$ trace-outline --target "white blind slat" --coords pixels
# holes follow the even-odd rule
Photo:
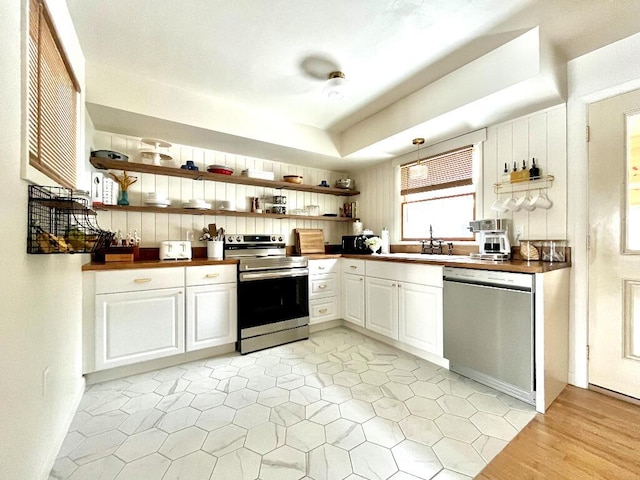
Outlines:
[[[423,159],[401,166],[401,194],[404,195],[438,189],[472,184],[473,173],[472,169],[473,163],[473,145],[459,149]]]

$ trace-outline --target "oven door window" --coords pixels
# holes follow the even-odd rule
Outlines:
[[[238,318],[240,328],[248,328],[301,317],[307,317],[309,313],[308,306],[308,276],[300,276],[239,282],[238,295]]]

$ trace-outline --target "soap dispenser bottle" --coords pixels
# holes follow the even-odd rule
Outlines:
[[[384,227],[381,232],[381,253],[384,254],[389,254],[390,252],[390,238],[388,228]]]
[[[538,166],[537,167],[535,158],[532,158],[532,166],[529,171],[530,180],[540,179],[540,170]]]

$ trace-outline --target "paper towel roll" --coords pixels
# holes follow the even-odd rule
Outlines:
[[[381,253],[384,254],[389,254],[390,252],[390,241],[389,232],[385,227],[381,232],[381,242],[382,240]]]

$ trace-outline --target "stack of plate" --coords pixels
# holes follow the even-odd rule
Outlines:
[[[183,203],[183,208],[198,209],[208,209],[212,208],[210,203],[206,203],[204,200],[200,199],[192,199],[187,202]]]
[[[171,201],[161,194],[154,192],[149,192],[145,201],[145,205],[159,207],[164,208],[171,205]]]
[[[221,174],[225,175],[229,175],[233,174],[233,169],[224,165],[210,165],[207,167],[207,171],[211,173]]]

